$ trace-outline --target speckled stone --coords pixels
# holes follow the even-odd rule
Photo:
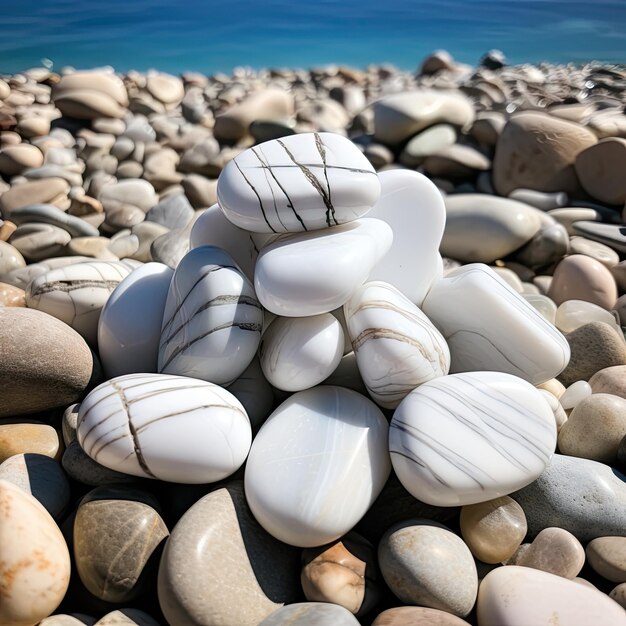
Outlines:
[[[409,606],[403,606],[390,609],[384,611],[378,615],[371,626],[467,626],[468,622],[447,612],[432,608]]]
[[[482,562],[492,564],[503,562],[512,556],[524,539],[527,529],[526,518],[520,505],[507,495],[496,499],[462,507],[460,519],[461,534],[473,555]]]
[[[618,585],[610,592],[609,597],[619,604],[622,608],[626,609],[626,583],[622,583]]]
[[[303,567],[300,578],[305,597],[312,602],[326,602],[342,606],[357,616],[369,612],[378,602],[381,594],[376,564],[376,553],[374,548],[366,539],[352,532],[339,540],[329,545],[304,550],[302,555]]]
[[[14,455],[26,453],[41,454],[53,458],[57,455],[60,443],[58,435],[55,429],[49,425],[37,423],[3,423],[0,419],[0,464]]]
[[[131,608],[125,608],[110,612],[95,623],[94,626],[160,626],[156,620],[146,613],[140,610]]]
[[[551,527],[558,527],[569,531],[580,541],[584,542],[602,536],[626,536],[626,477],[606,465],[590,460],[555,454],[550,464],[538,479],[523,489],[510,495],[524,508],[528,525],[529,537],[535,537],[541,530]]]
[[[590,385],[593,393],[605,393],[619,396],[626,399],[626,365],[619,365],[605,368],[596,372],[589,380]]]
[[[38,626],[92,626],[96,623],[96,619],[87,615],[77,614],[67,615],[69,614],[57,614],[46,618],[39,623]]]
[[[603,393],[594,393],[576,406],[572,411],[568,419],[559,432],[558,439],[558,446],[561,453],[571,456],[581,457],[609,464],[615,464],[617,460],[617,453],[620,442],[626,434],[626,399],[614,395]]]
[[[69,503],[70,495],[70,487],[67,479],[58,462],[45,455],[28,453],[11,456],[0,464],[0,480],[7,480],[38,500],[55,519],[59,519]]]
[[[626,583],[626,537],[612,537],[608,536],[594,539],[587,545],[586,552],[587,558],[592,568],[599,574],[605,578],[615,583]]]
[[[293,602],[302,597],[299,585],[299,550],[281,543],[264,531],[252,516],[245,500],[242,483],[234,482],[200,499],[183,516],[173,530],[164,550],[159,570],[158,591],[160,606],[170,626],[255,626],[283,604]]]
[[[26,307],[25,298],[25,290],[7,283],[0,282],[0,306],[15,307]]]
[[[444,610],[463,617],[469,613],[475,602],[478,584],[476,568],[471,552],[462,540],[443,525],[427,520],[409,520],[392,526],[382,538],[378,548],[379,565],[384,578],[390,588],[397,597],[406,604],[416,604]]]
[[[558,378],[566,387],[579,380],[589,380],[596,372],[609,367],[626,365],[626,344],[612,327],[602,322],[590,322],[565,335],[570,347],[571,354],[568,365]]]
[[[359,626],[359,623],[353,615],[345,608],[334,604],[311,602],[305,603],[298,603],[282,607],[258,624],[258,626],[331,626]]]

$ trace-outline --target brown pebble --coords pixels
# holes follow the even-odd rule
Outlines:
[[[411,606],[405,606],[389,609],[384,611],[378,615],[371,626],[468,626],[468,622],[450,613],[440,610],[431,608]]]
[[[0,464],[13,455],[30,453],[39,454],[54,458],[59,450],[59,438],[56,430],[51,426],[44,424],[25,423],[9,424],[0,424]]]
[[[0,282],[0,306],[15,307],[26,307],[25,298],[25,291],[15,286],[6,283]]]

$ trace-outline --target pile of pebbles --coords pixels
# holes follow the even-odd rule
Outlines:
[[[438,50],[413,74],[389,66],[258,71],[237,68],[231,76],[182,74],[32,69],[0,81],[0,626],[294,626],[498,626],[626,624],[626,282],[626,117],[624,113],[626,70],[615,66],[509,66],[501,52],[491,51],[472,69]]]

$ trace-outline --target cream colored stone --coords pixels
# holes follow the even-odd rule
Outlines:
[[[600,370],[593,375],[589,381],[593,393],[604,393],[619,396],[626,399],[626,365],[618,365]]]
[[[12,456],[25,453],[41,454],[54,458],[58,453],[60,444],[57,432],[54,428],[46,424],[24,423],[7,424],[0,423],[0,463]]]
[[[626,537],[600,537],[593,540],[587,545],[586,552],[587,558],[592,568],[599,574],[605,578],[615,583],[626,583]]]

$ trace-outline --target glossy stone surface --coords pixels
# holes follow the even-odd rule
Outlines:
[[[371,626],[412,626],[415,624],[422,626],[467,626],[468,622],[446,611],[424,607],[404,606],[385,610],[377,616]]]
[[[289,605],[277,610],[263,621],[258,624],[258,626],[325,626],[329,624],[333,624],[333,626],[357,626],[360,624],[353,615],[343,607],[333,604],[310,602],[306,602]]]
[[[255,439],[246,466],[245,480],[246,498],[255,517],[266,530],[285,543],[305,547],[319,546],[335,540],[350,530],[369,508],[382,488],[389,474],[390,466],[387,448],[387,422],[378,408],[368,399],[353,391],[340,387],[322,386],[294,394],[277,408],[264,424]]]
[[[15,455],[27,453],[42,454],[49,457],[54,458],[58,452],[60,443],[58,433],[53,427],[46,424],[28,423],[0,423],[0,463]]]
[[[515,565],[533,568],[566,578],[573,579],[580,573],[585,561],[585,550],[577,539],[567,530],[553,527],[542,530],[532,542],[515,561]]]
[[[390,427],[389,448],[394,469],[405,488],[417,498],[430,504],[445,506],[473,504],[506,495],[535,480],[548,465],[556,444],[556,428],[552,410],[539,391],[523,380],[508,374],[493,372],[476,372],[447,376],[425,383],[408,395],[395,411]]]
[[[203,483],[217,481],[235,472],[243,463],[250,448],[251,432],[249,420],[243,408],[233,395],[221,387],[198,379],[156,374],[133,374],[109,380],[93,390],[80,405],[78,420],[77,437],[81,446],[92,459],[105,466],[131,475],[184,483]]]

